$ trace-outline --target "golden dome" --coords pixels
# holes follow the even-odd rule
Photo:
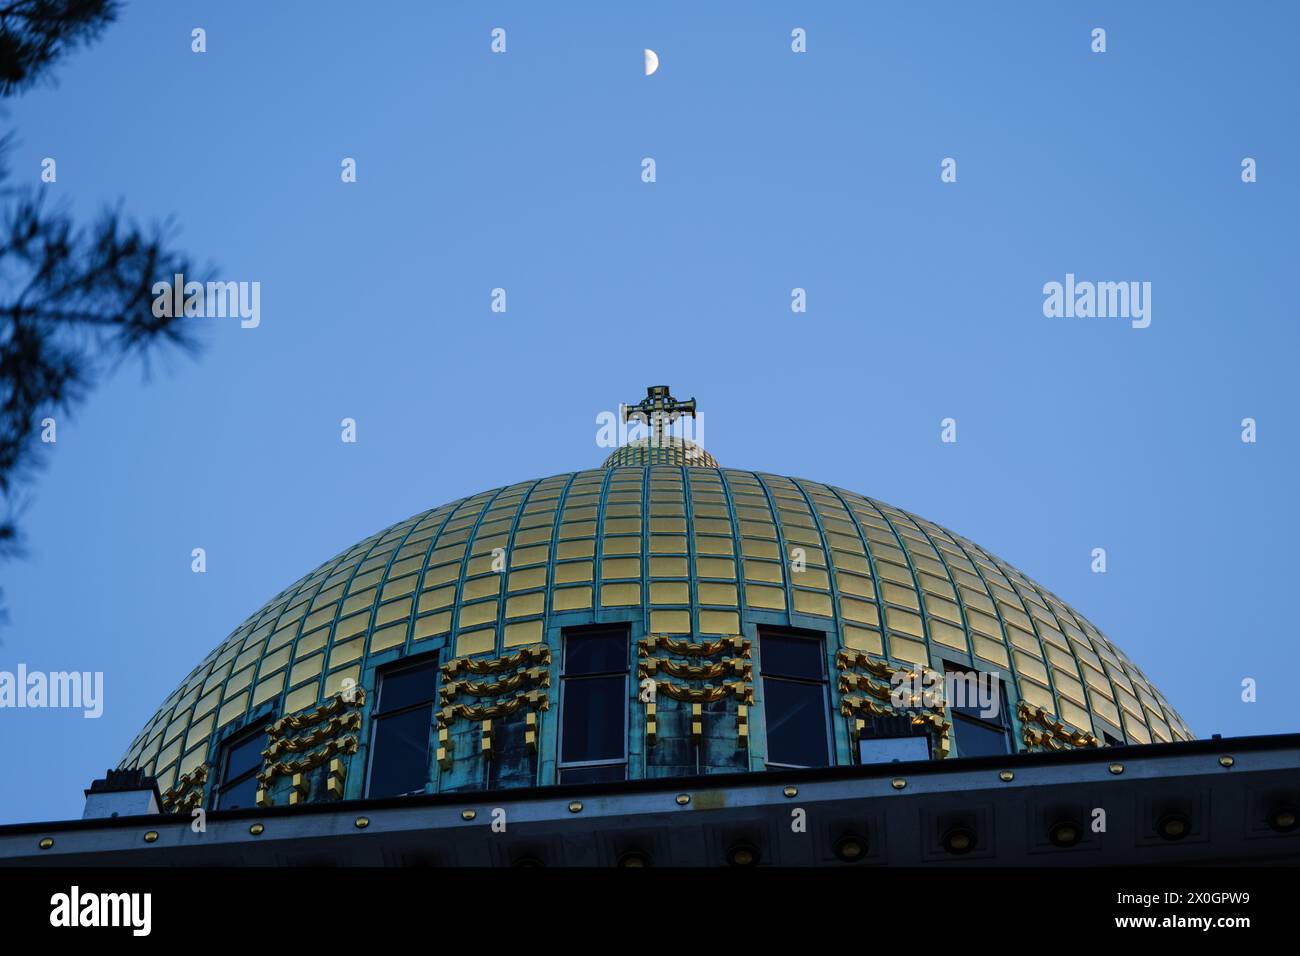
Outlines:
[[[442,646],[444,659],[507,657],[521,648],[558,648],[560,627],[620,620],[631,628],[632,640],[654,635],[708,642],[774,625],[824,632],[829,652],[905,668],[956,660],[1000,675],[1022,723],[1016,749],[1030,748],[1029,726],[1057,728],[1043,739],[1144,743],[1192,738],[1188,728],[1132,661],[1079,613],[1016,569],[972,542],[931,522],[865,496],[814,481],[747,471],[662,464],[625,466],[616,461],[603,468],[564,474],[485,491],[410,517],[350,547],[289,586],[248,617],[180,683],[134,740],[120,766],[146,769],[164,791],[217,760],[217,744],[242,725],[324,706],[353,682],[372,695],[377,665]],[[554,766],[530,782],[553,783]],[[430,787],[440,789],[437,767],[431,767]],[[549,714],[541,733],[555,732]],[[757,739],[749,755],[762,757]]]

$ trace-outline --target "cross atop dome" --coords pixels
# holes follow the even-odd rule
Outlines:
[[[711,468],[719,467],[718,462],[703,447],[702,420],[695,398],[680,400],[674,397],[668,385],[648,386],[645,398],[634,404],[620,405],[619,441],[623,442],[607,458],[603,467],[662,465]],[[631,440],[624,432],[623,425],[633,421],[645,422],[649,435]],[[683,436],[669,435],[669,427],[683,416],[690,416],[693,420],[689,433],[683,423]]]
[[[623,406],[624,421],[629,422],[638,419],[644,421],[652,431],[651,441],[652,447],[661,447],[663,443],[665,424],[670,425],[682,415],[689,415],[694,418],[697,413],[697,404],[695,398],[680,402],[670,394],[670,386],[648,386],[646,398],[634,405]]]

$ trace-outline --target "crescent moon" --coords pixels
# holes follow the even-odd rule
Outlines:
[[[659,66],[659,58],[656,52],[648,48],[644,50],[644,67],[645,75],[649,76],[655,73]]]

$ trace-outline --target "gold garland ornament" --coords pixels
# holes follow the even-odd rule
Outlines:
[[[658,738],[656,699],[659,695],[691,705],[691,740],[698,745],[703,737],[703,705],[734,697],[737,701],[737,744],[742,750],[748,746],[748,706],[754,703],[752,679],[752,645],[740,635],[725,636],[711,641],[697,642],[660,635],[652,635],[638,641],[638,680],[652,682],[652,692],[643,693],[640,698],[646,707],[645,720],[647,745],[653,746]],[[661,650],[670,654],[691,659],[686,661],[654,655]],[[659,678],[665,675],[678,680],[702,683],[700,687]],[[729,651],[733,656],[718,660],[707,660]],[[735,680],[723,679],[730,674]]]
[[[209,768],[205,763],[179,779],[161,798],[162,802],[161,811],[166,812],[187,812],[202,802],[203,788],[209,773]]]
[[[894,667],[885,661],[873,659],[860,652],[841,650],[836,655],[836,664],[840,672],[838,684],[841,695],[840,713],[851,720],[850,733],[855,745],[860,739],[868,717],[904,716],[909,718],[912,725],[924,727],[931,739],[939,759],[947,758],[951,749],[951,723],[945,715],[942,698],[926,700],[924,694],[911,694],[906,699],[906,706],[897,707],[894,686],[895,677],[900,675],[908,682],[922,681],[934,671],[924,667]],[[854,690],[866,696],[856,696]]]
[[[311,709],[283,717],[267,729],[268,747],[262,751],[263,765],[256,775],[259,785],[254,803],[260,807],[272,806],[270,791],[277,779],[286,776],[292,778],[288,804],[293,806],[305,803],[309,795],[308,772],[331,761],[331,771],[325,791],[334,799],[340,799],[346,771],[345,763],[337,758],[342,755],[350,756],[358,751],[358,735],[362,723],[361,708],[365,705],[366,695],[363,687],[339,694]],[[278,760],[284,754],[304,754],[296,759]]]
[[[1079,731],[1056,718],[1041,707],[1032,707],[1022,700],[1018,705],[1017,712],[1022,724],[1022,739],[1029,749],[1057,751],[1072,749],[1093,748],[1102,746],[1100,739],[1089,733]],[[1027,724],[1036,724],[1045,729],[1038,732]]]
[[[551,650],[546,644],[526,646],[511,654],[491,659],[461,657],[449,661],[441,667],[444,680],[440,688],[440,707],[436,721],[438,732],[437,763],[444,769],[450,768],[454,760],[451,727],[459,719],[480,721],[479,738],[480,752],[490,761],[495,750],[496,728],[492,722],[526,706],[525,740],[529,753],[536,753],[538,744],[538,712],[549,709],[549,698],[546,692],[551,686]],[[456,699],[463,696],[498,699],[479,705],[456,703]],[[456,677],[463,673],[478,675],[505,675],[493,680],[473,681]]]

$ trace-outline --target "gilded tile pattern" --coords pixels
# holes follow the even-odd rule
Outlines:
[[[528,481],[464,498],[400,522],[341,553],[277,595],[210,653],[166,700],[132,744],[120,766],[146,768],[165,790],[212,759],[217,734],[268,701],[278,702],[278,717],[318,706],[361,677],[368,658],[395,648],[414,655],[441,637],[448,643],[444,657],[497,656],[546,641],[548,616],[565,614],[564,623],[600,620],[604,611],[641,614],[642,633],[708,639],[743,634],[752,640],[756,623],[786,624],[826,631],[832,647],[906,665],[942,666],[941,657],[1002,673],[1016,707],[1041,708],[1075,731],[1137,743],[1191,739],[1190,730],[1134,664],[1086,619],[1013,567],[942,527],[878,501],[816,482],[740,470],[672,465],[621,465],[616,457],[610,467]],[[505,572],[493,571],[494,551],[509,557]]]
[[[611,453],[603,464],[604,468],[626,465],[634,466],[657,465],[673,465],[718,468],[718,462],[702,446],[675,436],[664,436],[657,445],[649,439],[636,440],[621,446]]]

